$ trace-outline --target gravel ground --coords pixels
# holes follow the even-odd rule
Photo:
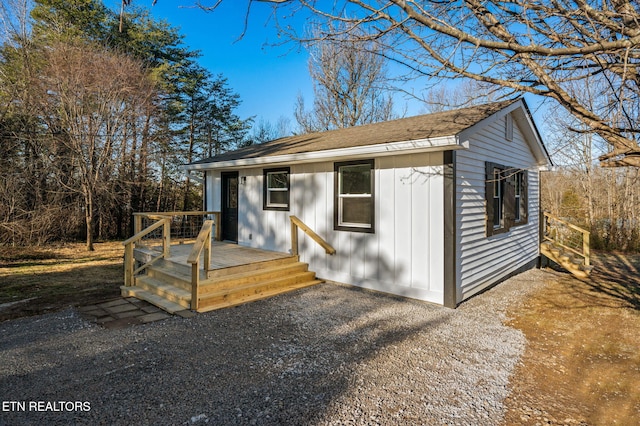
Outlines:
[[[109,330],[86,322],[73,310],[0,323],[0,425],[100,424],[260,424],[340,425],[347,424],[423,424],[492,425],[501,423],[510,376],[526,345],[522,333],[503,324],[507,307],[522,300],[527,293],[544,285],[546,272],[531,269],[474,298],[454,310],[333,284],[321,285],[234,308],[127,328]]]

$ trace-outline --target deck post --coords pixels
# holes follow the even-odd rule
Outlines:
[[[171,235],[170,237],[171,229],[170,231],[171,220],[168,216],[167,218],[163,219],[163,251],[165,258],[169,258],[170,257],[170,253]]]
[[[290,217],[291,223],[291,251],[292,255],[298,255],[298,240],[297,225],[294,221],[292,217]]]
[[[135,235],[139,233],[142,229],[142,216],[138,215],[139,214],[134,214],[134,230],[133,235]]]
[[[221,212],[213,212],[214,217],[215,229],[215,240],[220,242],[221,238],[221,221],[220,223],[221,217]]]
[[[192,263],[191,282],[191,300],[190,304],[191,306],[191,310],[198,311],[198,304],[199,282],[199,267],[198,262],[194,262],[196,263]]]
[[[132,286],[133,284],[134,257],[133,254],[133,245],[134,244],[130,243],[125,245],[124,262],[124,286]]]
[[[588,232],[584,232],[583,235],[583,251],[585,262],[585,266],[590,266],[590,233]]]
[[[211,240],[212,236],[210,231],[207,236],[203,250],[203,263],[204,261],[203,267],[204,271],[208,274],[208,272],[210,269],[211,245]]]

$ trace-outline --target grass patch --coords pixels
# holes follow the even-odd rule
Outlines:
[[[120,242],[95,243],[96,251],[87,252],[83,244],[70,244],[41,248],[12,248],[4,247],[0,249],[0,320],[3,320],[55,311],[71,306],[93,303],[118,296],[120,292],[119,287],[122,283],[123,275],[122,259],[124,250]]]

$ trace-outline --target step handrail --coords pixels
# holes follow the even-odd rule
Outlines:
[[[138,232],[133,236],[122,243],[125,247],[124,260],[124,286],[134,286],[134,276],[141,271],[157,261],[161,258],[168,258],[170,254],[170,217],[164,218],[159,218],[157,222]],[[134,247],[139,241],[144,237],[162,226],[162,241],[163,249],[160,255],[156,256],[150,261],[135,269]]]
[[[292,215],[290,216],[291,226],[291,251],[293,255],[299,255],[298,246],[298,234],[297,230],[300,229],[304,231],[310,238],[320,245],[324,249],[326,253],[330,255],[335,255],[336,251],[330,244],[317,234],[296,216]]]
[[[200,273],[199,272],[199,263],[200,255],[204,252],[203,267],[206,274],[210,269],[211,241],[212,229],[214,222],[213,220],[205,220],[187,259],[187,263],[190,263],[192,267],[191,276],[191,309],[197,311],[198,307]]]
[[[562,247],[584,258],[584,266],[590,266],[590,231],[575,225],[547,212],[543,212],[543,239],[550,241],[557,245]],[[550,227],[549,222],[552,220],[559,223],[562,225],[581,233],[582,239],[582,252],[576,249],[563,244],[555,237],[552,236],[550,232],[547,232],[547,228]]]

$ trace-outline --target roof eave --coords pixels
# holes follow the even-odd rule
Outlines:
[[[254,167],[263,165],[296,164],[326,161],[336,161],[346,159],[354,159],[426,152],[433,152],[460,149],[466,148],[460,143],[457,135],[380,144],[307,152],[237,159],[224,161],[190,164],[182,166],[183,170],[195,171]]]

